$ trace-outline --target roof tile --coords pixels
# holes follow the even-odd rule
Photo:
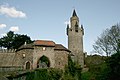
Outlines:
[[[36,40],[34,43],[34,45],[38,45],[45,46],[55,46],[55,42],[51,41],[43,40]]]

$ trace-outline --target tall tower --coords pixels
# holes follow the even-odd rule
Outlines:
[[[72,17],[70,19],[70,25],[67,25],[67,29],[68,41],[68,48],[74,56],[73,59],[76,63],[81,65],[82,68],[84,65],[84,61],[83,46],[83,39],[84,31],[83,26],[79,24],[79,19],[76,13],[75,8],[73,11]]]

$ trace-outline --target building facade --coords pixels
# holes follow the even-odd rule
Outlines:
[[[3,53],[4,56],[1,56],[0,57],[2,63],[0,65],[1,68],[6,68],[4,69],[8,68],[11,69],[11,70],[16,68],[17,69],[23,69],[21,70],[29,69],[44,68],[49,68],[47,67],[53,68],[57,68],[64,69],[65,65],[67,65],[68,61],[68,55],[70,52],[69,50],[62,45],[60,44],[56,44],[56,43],[52,41],[42,40],[36,40],[34,43],[30,44],[26,44],[22,46],[17,50],[16,51],[15,53]],[[9,60],[6,59],[9,58]],[[1,52],[0,54],[1,55]]]

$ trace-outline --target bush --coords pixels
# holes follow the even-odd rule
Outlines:
[[[61,79],[63,72],[62,74],[62,70],[56,69],[50,69],[48,73],[49,73],[50,80],[60,80],[60,77]]]
[[[112,56],[108,58],[106,62],[107,62],[107,66],[109,70],[110,71],[106,73],[109,73],[107,75],[109,80],[120,80],[120,52],[116,52],[118,53],[112,55]]]
[[[68,66],[65,67],[64,77],[63,80],[81,80],[81,70],[82,70],[81,66],[73,62],[70,56],[68,56]]]
[[[33,72],[29,72],[26,76],[26,80],[60,80],[60,79],[62,76],[62,70],[54,69],[38,69]]]

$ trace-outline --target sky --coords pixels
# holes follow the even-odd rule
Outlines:
[[[77,14],[79,18],[80,23],[78,24],[82,24],[84,28],[84,41],[83,39],[84,45],[84,51],[88,53],[88,54],[92,54],[93,48],[92,46],[97,39],[98,36],[107,28],[109,28],[114,25],[118,23],[120,23],[120,0],[0,0],[0,38],[4,36],[5,36],[8,31],[13,31],[18,34],[24,34],[30,36],[32,40],[51,40],[55,42],[55,43],[62,44],[66,47],[68,46],[67,42],[66,27],[66,23],[69,22],[70,18],[72,15],[73,9],[75,9]]]

